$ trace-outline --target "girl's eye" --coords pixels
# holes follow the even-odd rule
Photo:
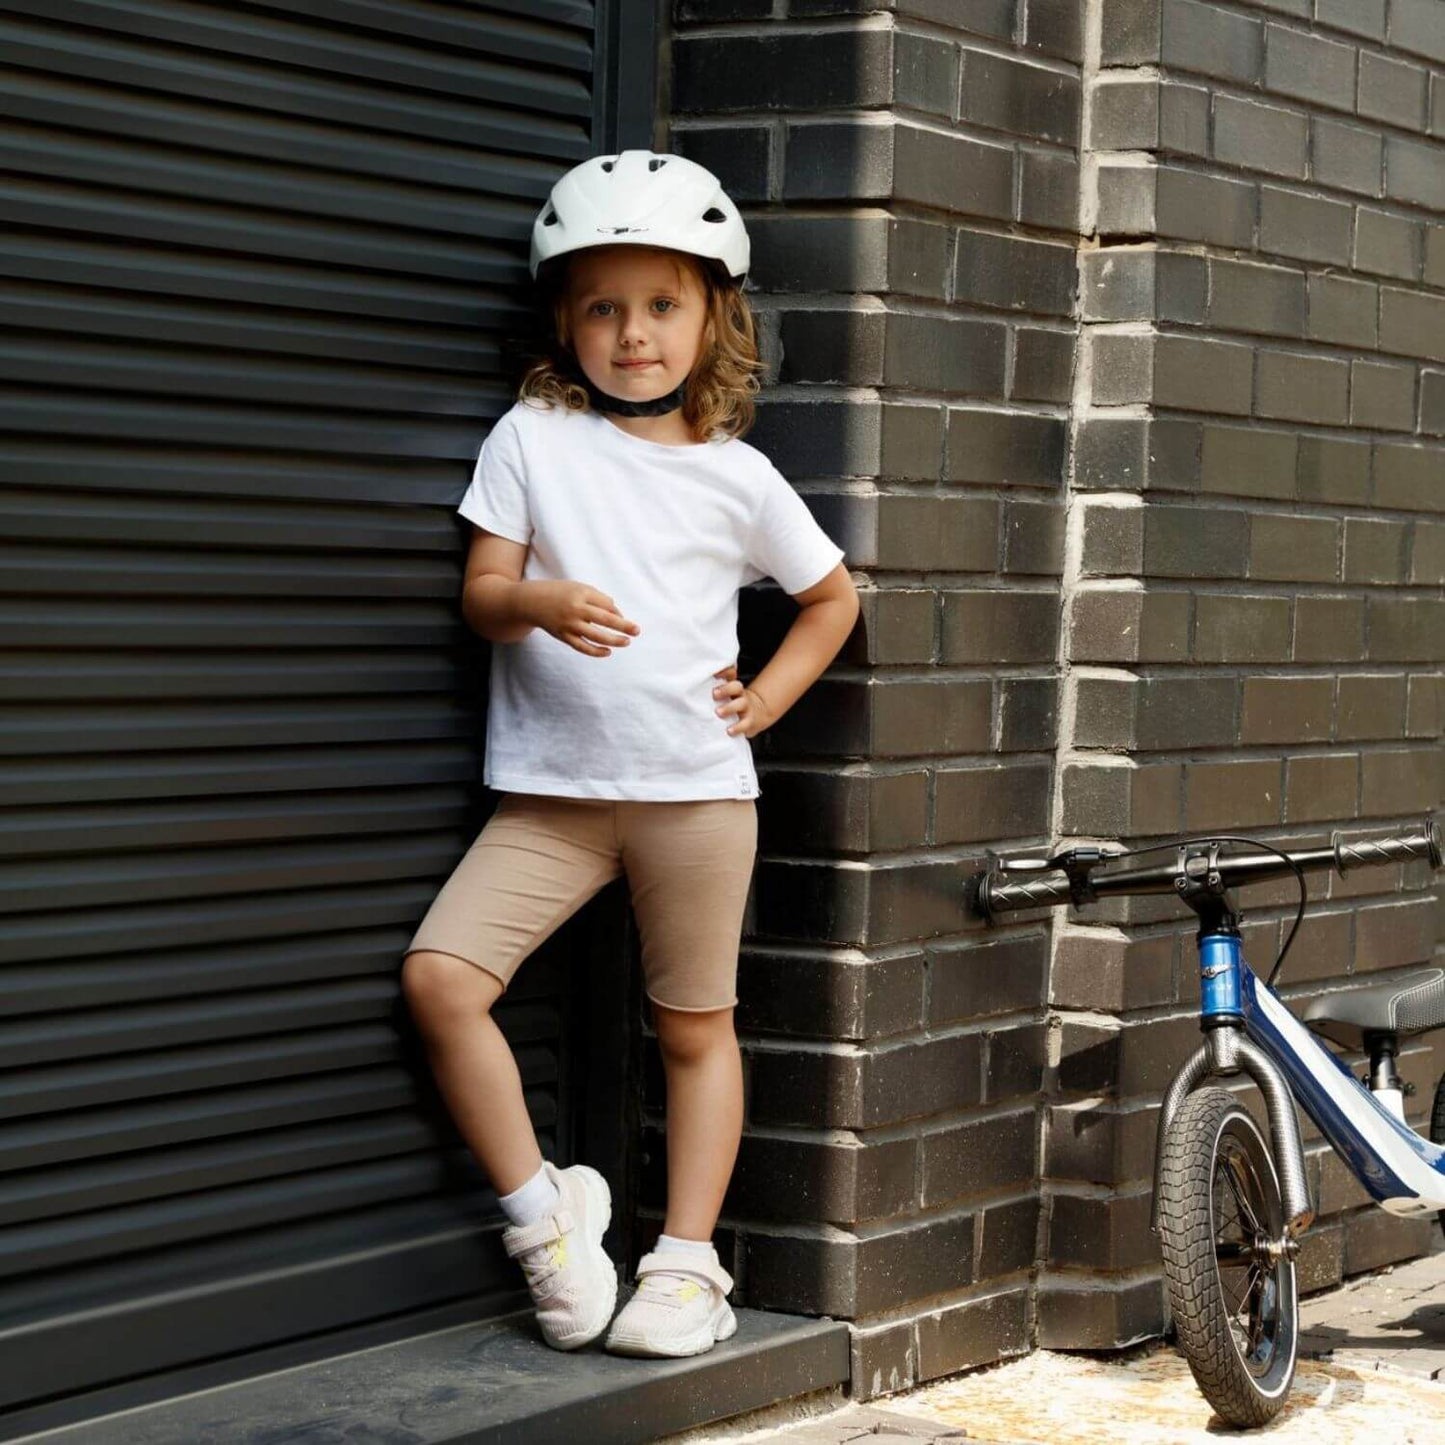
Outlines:
[[[659,304],[660,304],[670,309],[675,309],[675,303],[666,298],[659,298]]]

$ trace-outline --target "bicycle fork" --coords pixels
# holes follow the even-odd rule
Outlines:
[[[1244,965],[1238,931],[1200,933],[1198,940],[1201,974],[1201,1025],[1205,1031],[1205,1042],[1189,1057],[1174,1078],[1162,1101],[1156,1136],[1156,1176],[1150,1220],[1151,1231],[1158,1235],[1158,1161],[1162,1159],[1165,1138],[1183,1101],[1205,1077],[1247,1074],[1262,1092],[1270,1127],[1271,1149],[1279,1179],[1284,1215],[1284,1236],[1278,1247],[1294,1253],[1297,1239],[1315,1218],[1307,1186],[1302,1140],[1292,1094],[1277,1065],[1245,1034],[1240,971]]]

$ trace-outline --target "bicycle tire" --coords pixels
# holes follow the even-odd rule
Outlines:
[[[1269,1149],[1252,1117],[1227,1090],[1215,1087],[1199,1090],[1187,1098],[1169,1128],[1160,1163],[1158,1213],[1161,1251],[1178,1344],[1204,1397],[1225,1423],[1242,1429],[1265,1424],[1285,1406],[1293,1380],[1298,1346],[1298,1306],[1294,1260],[1284,1253],[1267,1254],[1261,1241],[1282,1237],[1283,1213],[1279,1186]]]
[[[1434,1098],[1430,1123],[1429,1136],[1432,1143],[1445,1144],[1445,1076],[1442,1077],[1437,1086]],[[1437,1212],[1443,1230],[1445,1228],[1445,1208]]]

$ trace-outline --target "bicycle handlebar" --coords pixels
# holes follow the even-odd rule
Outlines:
[[[1425,859],[1437,870],[1443,865],[1439,825],[1427,815],[1418,833],[1399,837],[1347,839],[1335,832],[1329,846],[1280,855],[1263,852],[1210,856],[1208,851],[1220,841],[1206,837],[1179,841],[1186,873],[1204,874],[1212,865],[1225,887],[1248,885],[1292,873],[1295,869],[1335,869],[1342,873],[1351,868]],[[999,913],[1065,904],[1091,902],[1106,896],[1177,892],[1180,861],[1085,878],[1062,871],[1075,866],[1076,854],[1097,855],[1096,862],[1108,862],[1110,855],[1097,849],[1073,850],[1044,861],[1028,860],[1026,866],[1053,876],[1001,881],[1008,871],[1008,859],[974,877],[971,901],[974,912],[991,921]]]

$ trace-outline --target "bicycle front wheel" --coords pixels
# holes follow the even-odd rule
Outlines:
[[[1294,1375],[1299,1333],[1294,1260],[1282,1249],[1283,1211],[1279,1186],[1270,1151],[1250,1114],[1223,1088],[1206,1088],[1189,1095],[1169,1128],[1160,1165],[1158,1215],[1163,1263],[1179,1345],[1206,1400],[1227,1424],[1245,1428],[1265,1424],[1284,1407]]]

